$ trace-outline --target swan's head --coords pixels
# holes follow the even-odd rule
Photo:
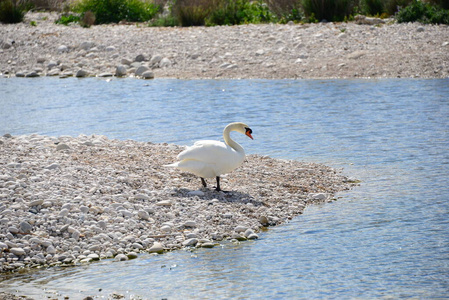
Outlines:
[[[232,123],[227,126],[231,131],[236,131],[246,135],[247,136],[252,139],[253,139],[252,135],[252,131],[250,127],[247,124],[238,122],[236,123]],[[226,128],[225,129],[226,131]]]

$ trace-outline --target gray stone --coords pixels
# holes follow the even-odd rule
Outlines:
[[[151,71],[147,71],[143,73],[141,77],[144,79],[154,79],[154,73]]]
[[[149,63],[151,64],[149,65],[155,65],[159,63],[163,58],[161,55],[156,55],[152,56],[152,57]]]
[[[140,62],[145,61],[145,56],[142,54],[140,54],[136,56],[135,60],[136,62]]]
[[[141,210],[139,210],[138,213],[138,217],[141,219],[145,220],[149,220],[150,218],[149,214],[148,213],[148,212]]]
[[[259,216],[259,221],[261,225],[265,226],[265,227],[269,225],[269,221],[267,217],[265,216],[261,216],[260,218]]]
[[[192,191],[188,192],[188,195],[191,196],[203,196],[206,194],[202,191],[198,190],[196,191]]]
[[[139,66],[135,72],[135,75],[138,76],[142,76],[144,72],[148,71],[149,69],[148,67],[144,66],[140,66],[140,68]]]
[[[35,77],[39,77],[40,75],[35,71],[31,71],[31,72],[26,74],[25,77],[31,78]]]
[[[115,76],[118,77],[122,77],[127,75],[127,69],[124,65],[120,65],[116,67],[116,69]]]
[[[80,44],[79,48],[83,50],[87,50],[86,51],[94,47],[94,42],[90,41],[85,41]]]
[[[130,66],[132,63],[132,61],[126,58],[122,58],[121,60],[121,64],[122,64]]]
[[[31,232],[32,228],[32,226],[26,221],[22,221],[19,226],[20,226],[20,232],[22,233],[29,234]]]
[[[75,75],[75,77],[81,78],[83,77],[87,77],[89,74],[86,70],[82,69],[81,69],[77,71]]]
[[[57,169],[61,166],[57,163],[53,163],[45,167],[45,169],[54,170],[52,169]]]
[[[47,69],[50,69],[48,70],[52,69],[58,65],[58,63],[54,61],[49,61],[47,65]]]
[[[61,143],[57,145],[56,149],[57,151],[66,150],[70,149],[70,148],[67,144]]]

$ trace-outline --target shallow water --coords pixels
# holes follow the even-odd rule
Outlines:
[[[258,241],[190,252],[179,251],[158,256],[141,255],[138,259],[126,262],[103,261],[86,267],[44,270],[2,279],[0,289],[44,298],[55,293],[77,299],[82,295],[107,295],[114,291],[128,296],[139,295],[148,299],[161,298],[276,299],[299,298],[446,298],[449,294],[449,90],[449,80],[219,80],[140,80],[64,79],[41,78],[31,79],[0,79],[0,133],[53,135],[104,134],[111,138],[189,144],[198,139],[219,139],[223,126],[232,121],[245,121],[253,130],[254,141],[235,135],[248,152],[283,158],[319,162],[343,169],[344,173],[362,180],[361,186],[340,196],[339,201],[307,208],[305,213],[287,224],[269,229]]]

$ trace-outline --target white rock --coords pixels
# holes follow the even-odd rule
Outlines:
[[[197,227],[197,223],[194,221],[186,221],[184,224],[185,227],[190,227],[192,228]]]
[[[12,253],[17,256],[21,256],[26,254],[25,250],[22,248],[11,248],[10,247],[9,252]]]
[[[57,50],[59,54],[69,52],[69,48],[68,47],[64,45],[60,45]]]
[[[115,256],[114,260],[117,261],[124,261],[128,260],[128,257],[124,254],[119,254]]]
[[[150,61],[150,65],[155,65],[159,63],[163,58],[161,55],[153,55]]]
[[[245,232],[248,228],[247,226],[239,225],[233,230],[238,233],[243,232]]]
[[[162,68],[166,68],[171,67],[172,63],[170,59],[165,57],[159,62],[159,67]]]
[[[169,200],[162,200],[164,201],[160,201],[155,204],[158,206],[171,206],[172,204],[173,203]]]
[[[95,253],[92,253],[90,254],[86,257],[92,260],[98,260],[100,259],[99,255]]]
[[[46,250],[47,253],[50,254],[55,254],[56,252],[56,250],[54,246],[53,245],[49,245]]]
[[[43,199],[37,199],[39,200],[34,200],[29,203],[28,206],[32,207],[35,206],[42,205],[44,201]]]
[[[139,210],[138,213],[138,217],[141,219],[145,220],[149,220],[150,218],[150,216],[147,211],[141,210]]]
[[[64,217],[68,216],[69,212],[69,210],[67,209],[62,209],[59,213],[59,217]]]
[[[194,246],[198,243],[198,239],[196,238],[192,238],[187,240],[186,240],[181,244],[186,247]]]
[[[163,252],[164,250],[164,248],[162,244],[158,242],[154,242],[154,244],[150,247],[149,252],[150,253],[159,253],[159,254]]]

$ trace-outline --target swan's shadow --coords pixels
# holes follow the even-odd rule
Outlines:
[[[250,194],[237,191],[218,192],[213,189],[205,188],[198,190],[190,190],[186,188],[178,188],[173,191],[175,192],[174,196],[185,198],[192,198],[197,197],[202,200],[211,201],[216,199],[221,202],[242,203],[244,204],[251,203],[255,206],[262,206],[266,204],[256,199]],[[202,194],[198,192],[204,193]]]

